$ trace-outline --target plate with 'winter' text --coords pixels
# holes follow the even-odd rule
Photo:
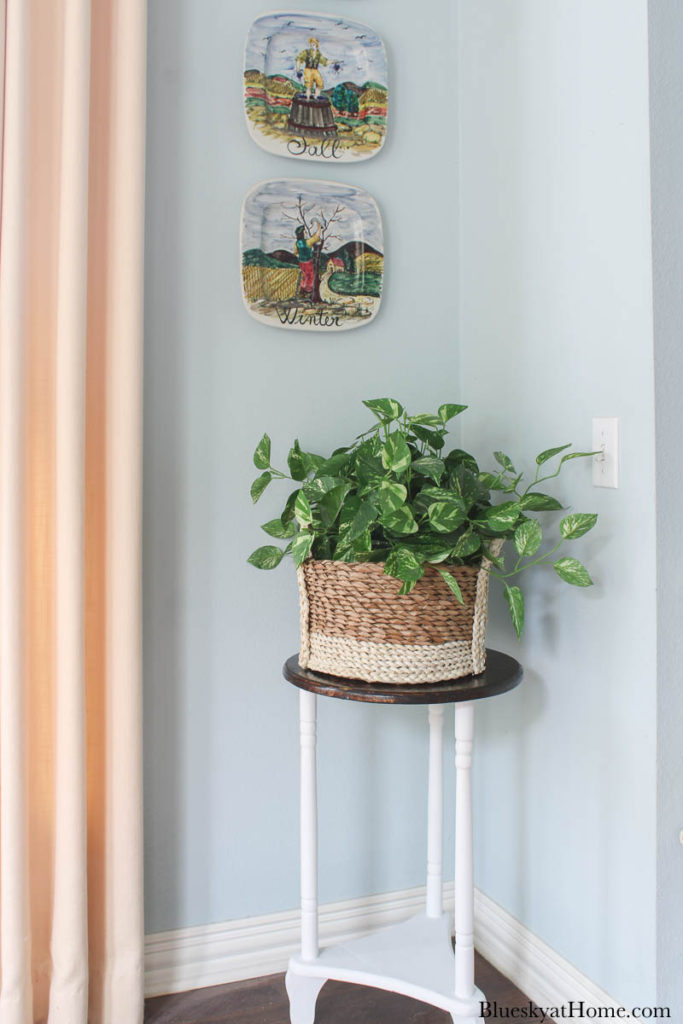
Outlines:
[[[330,331],[347,330],[369,323],[377,314],[380,305],[384,272],[384,249],[381,216],[374,198],[362,188],[330,182],[295,179],[279,179],[262,182],[250,190],[243,203],[240,244],[243,299],[248,312],[257,319],[271,325],[288,329]]]

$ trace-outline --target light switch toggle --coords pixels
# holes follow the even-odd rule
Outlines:
[[[612,488],[618,488],[618,417],[595,417],[593,421],[593,438],[592,449],[598,453],[593,458],[593,486]]]

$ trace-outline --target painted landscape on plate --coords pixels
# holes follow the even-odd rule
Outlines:
[[[380,212],[375,201],[364,189],[321,181],[286,179],[261,183],[249,192],[243,204],[241,236],[242,288],[245,305],[254,317],[274,326],[302,330],[345,330],[367,324],[376,314],[380,306],[384,268],[383,241]]]
[[[281,155],[314,160],[358,160],[370,158],[383,146],[386,133],[388,98],[386,56],[381,38],[367,26],[347,19],[302,13],[279,13],[261,16],[251,25],[245,49],[244,93],[247,122],[251,135],[263,148]]]

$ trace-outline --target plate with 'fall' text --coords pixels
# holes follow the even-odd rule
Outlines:
[[[245,48],[244,77],[244,97],[247,126],[252,137],[262,148],[274,153],[305,160],[349,161],[369,159],[382,148],[386,136],[388,91],[385,47],[380,37],[369,26],[341,17],[300,12],[264,14],[254,21],[249,31]]]

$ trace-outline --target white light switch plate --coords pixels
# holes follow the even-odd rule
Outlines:
[[[592,449],[601,453],[593,457],[593,484],[600,487],[617,488],[619,463],[618,458],[618,417],[595,417],[593,421],[593,440]]]

